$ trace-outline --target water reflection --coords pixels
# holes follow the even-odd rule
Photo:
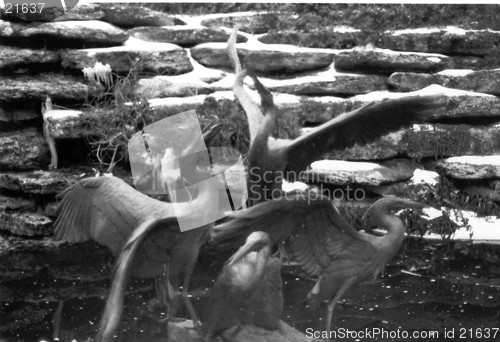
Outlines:
[[[427,265],[438,265],[435,260],[424,262],[427,258],[421,255],[409,262],[401,254],[392,266],[387,267],[384,276],[372,283],[362,284],[353,288],[343,297],[335,311],[333,327],[355,330],[382,328],[389,330],[422,331],[436,330],[441,333],[446,329],[499,327],[500,293],[500,272],[493,266],[485,263],[480,265],[474,259],[470,263],[451,260],[437,272],[426,267],[416,268],[408,265],[423,262]],[[40,272],[17,279],[8,280],[5,272],[0,285],[0,320],[2,327],[0,334],[2,341],[30,341],[51,340],[54,325],[52,320],[61,300],[63,304],[60,324],[62,341],[85,341],[94,338],[107,293],[113,258],[106,250],[94,245],[81,246],[73,245],[67,247],[67,255],[63,248],[56,264],[40,268]],[[118,332],[120,337],[117,341],[148,341],[164,338],[167,326],[158,323],[157,319],[163,317],[165,313],[160,311],[154,300],[153,282],[132,279],[125,303],[125,313]],[[301,278],[296,269],[285,264],[283,270],[285,308],[283,320],[303,332],[310,328],[323,330],[326,304],[322,305],[319,310],[310,310],[306,304],[307,294],[314,284],[312,280]],[[227,255],[220,252],[202,255],[193,280],[193,303],[199,313],[205,303],[207,290],[211,286],[223,263],[232,252],[228,250]],[[88,259],[89,248],[95,259]],[[86,259],[78,260],[78,255],[87,255]],[[464,341],[457,338],[446,341]],[[405,339],[389,339],[397,342]],[[47,262],[34,258],[42,264]]]

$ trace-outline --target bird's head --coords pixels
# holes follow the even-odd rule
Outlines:
[[[274,99],[272,94],[260,81],[254,72],[248,64],[244,64],[245,70],[247,70],[247,74],[251,77],[254,83],[255,88],[258,92],[260,96],[261,100],[261,104],[264,110],[264,114],[273,111],[275,108]]]
[[[384,227],[386,220],[392,217],[395,217],[395,213],[401,210],[408,209],[421,209],[428,206],[427,205],[417,202],[405,199],[394,197],[385,197],[378,200],[373,204],[369,207],[363,216],[363,221],[368,222],[376,226],[380,226]]]
[[[241,247],[238,250],[228,261],[226,265],[231,266],[238,262],[249,253],[255,251],[259,251],[264,248],[267,248],[269,253],[271,249],[271,243],[269,235],[266,233],[261,231],[257,231],[251,233],[247,238],[245,244]]]

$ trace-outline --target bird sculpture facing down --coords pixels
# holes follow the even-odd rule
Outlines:
[[[415,96],[381,102],[373,102],[353,111],[338,116],[295,139],[281,139],[271,136],[275,129],[277,112],[270,93],[255,76],[251,74],[255,87],[261,96],[262,101],[261,106],[255,102],[244,87],[244,81],[248,70],[242,69],[236,50],[236,39],[238,26],[236,26],[228,41],[227,48],[228,55],[235,71],[236,76],[233,86],[233,92],[246,113],[249,126],[251,144],[249,158],[248,172],[249,176],[249,195],[250,205],[262,202],[272,197],[273,190],[281,191],[282,179],[300,180],[299,173],[306,169],[308,165],[326,153],[336,150],[344,150],[356,144],[362,146],[375,140],[384,135],[415,123],[420,123],[429,119],[435,111],[444,106],[445,98],[441,95]]]
[[[283,243],[289,259],[296,262],[308,275],[317,279],[315,284],[308,294],[308,300],[311,305],[316,305],[328,299],[326,330],[330,330],[335,305],[345,292],[354,284],[367,279],[374,279],[401,248],[404,239],[405,225],[393,212],[404,209],[415,209],[424,208],[423,204],[399,198],[382,198],[375,202],[366,213],[376,225],[387,230],[386,234],[381,237],[358,231],[345,220],[327,197],[318,194],[296,193],[261,203],[253,207],[229,214],[232,219],[214,228],[212,240],[216,244],[233,237],[247,235],[254,231],[262,231],[268,233],[272,243]]]
[[[205,335],[205,342],[209,342],[215,337],[219,336],[226,330],[235,326],[239,327],[232,334],[233,339],[244,325],[253,325],[271,329],[278,329],[280,325],[280,318],[283,310],[282,287],[280,272],[281,263],[279,258],[270,255],[271,251],[271,243],[267,233],[257,231],[252,233],[248,236],[245,244],[228,260],[212,288],[208,304],[204,310],[203,319],[203,328]]]
[[[219,189],[213,189],[213,182],[202,182],[212,175],[203,167],[209,165],[207,153],[197,153],[189,154],[190,150],[198,142],[193,142],[184,152],[183,167],[189,170],[190,180],[199,183],[197,197],[188,202],[175,204],[158,201],[136,190],[119,178],[108,176],[84,179],[73,185],[61,194],[62,200],[58,209],[58,217],[54,224],[56,237],[67,242],[79,242],[91,239],[109,248],[118,259],[115,268],[113,280],[96,341],[110,341],[113,337],[123,309],[124,293],[129,275],[147,278],[160,277],[163,281],[163,289],[170,302],[179,296],[172,294],[172,289],[180,289],[179,274],[184,273],[182,296],[196,327],[198,322],[187,293],[191,275],[198,256],[200,246],[208,240],[211,224],[199,228],[181,232],[178,223],[184,217],[190,218],[195,213],[204,213],[216,196]],[[218,131],[219,124],[205,134],[203,138],[210,140]],[[171,309],[168,314],[174,314],[176,309]]]

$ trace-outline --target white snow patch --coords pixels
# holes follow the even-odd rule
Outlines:
[[[424,28],[413,29],[409,29],[397,30],[393,31],[392,30],[392,35],[397,36],[397,35],[412,34],[428,34],[438,32],[439,32],[445,29],[441,28],[438,28],[422,27]],[[390,33],[391,31],[386,31]]]
[[[310,188],[306,183],[300,182],[299,181],[293,182],[288,182],[285,180],[284,181],[283,179],[282,190],[286,192],[297,191],[305,191]]]
[[[72,118],[77,117],[82,115],[83,113],[82,111],[74,110],[49,110],[44,113],[44,117],[54,120],[62,120],[66,118]]]
[[[425,132],[429,131],[433,131],[436,129],[433,125],[427,124],[413,124],[412,129],[416,132],[425,131]]]
[[[447,76],[461,77],[464,76],[471,74],[475,72],[474,70],[466,69],[447,69],[449,70],[444,70],[437,73],[437,74]]]
[[[432,220],[436,218],[441,217],[443,214],[441,210],[436,209],[432,207],[425,207],[427,208],[423,208],[422,211],[425,214],[421,216],[421,217],[427,220]]]
[[[489,165],[500,166],[500,155],[491,155],[487,156],[466,156],[452,157],[445,160],[446,163],[457,163],[475,165]]]
[[[424,88],[416,91],[403,93],[398,93],[386,91],[377,91],[366,94],[358,95],[350,98],[351,100],[356,101],[365,102],[380,101],[386,99],[398,99],[413,96],[433,95],[442,94],[449,97],[469,96],[480,97],[496,97],[492,95],[481,93],[462,90],[449,88],[444,87],[439,85],[434,84]]]
[[[440,178],[439,174],[433,171],[424,170],[420,169],[415,169],[413,176],[410,181],[414,184],[427,184],[433,186],[438,184],[440,180]]]
[[[102,50],[106,51],[107,50],[111,51],[134,50],[163,51],[183,49],[177,45],[169,43],[156,42],[146,41],[132,37],[130,37],[124,44],[123,46],[119,46],[107,48],[93,49],[88,50]]]
[[[202,26],[201,23],[202,21],[207,20],[220,18],[235,17],[245,17],[269,13],[265,11],[261,12],[250,11],[248,12],[236,12],[226,13],[208,14],[197,16],[178,15],[177,18],[185,22],[189,25],[198,26]]]
[[[445,55],[441,54],[433,53],[418,52],[400,51],[395,51],[390,49],[386,49],[378,48],[372,45],[373,44],[369,44],[364,46],[357,46],[348,51],[371,51],[383,54],[390,55],[413,56],[418,56],[427,57],[428,60],[434,62],[439,62],[443,59],[448,59],[449,57]]]
[[[196,96],[184,97],[176,97],[160,98],[156,98],[148,100],[149,105],[153,109],[156,107],[162,107],[177,106],[187,104],[193,104],[193,106],[198,106],[202,104],[208,95],[194,95]]]
[[[439,210],[432,208],[424,208],[423,211],[425,215],[423,218],[428,220],[432,220],[441,216],[443,211],[446,211],[452,221],[459,225],[464,225],[464,218],[467,226],[458,229],[452,234],[451,239],[466,241],[471,240],[477,243],[485,243],[500,244],[500,219],[496,216],[479,217],[475,212],[449,209],[443,207]],[[426,233],[423,238],[432,239],[443,239],[439,234],[431,233]]]
[[[467,33],[480,32],[500,32],[498,31],[494,31],[489,29],[475,30],[468,30],[454,26],[448,26],[444,27],[423,28],[411,29],[407,29],[392,31],[392,35],[417,34],[429,34],[439,32],[444,32],[445,34],[460,35],[466,35]],[[391,31],[385,31],[390,33]]]
[[[442,59],[437,57],[427,57],[426,59],[431,62],[438,63],[440,63]]]
[[[292,105],[296,105],[300,104],[301,98],[298,96],[290,94],[281,93],[279,94],[275,94],[274,97],[274,101],[277,107],[288,107]],[[260,97],[259,100],[260,102]]]
[[[333,28],[333,32],[344,33],[361,32],[361,31],[362,30],[358,29],[348,26],[336,26]]]
[[[338,171],[371,171],[382,168],[379,164],[374,163],[362,162],[352,162],[340,160],[322,160],[311,163],[311,170]]]

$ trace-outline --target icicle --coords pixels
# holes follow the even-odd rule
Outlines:
[[[111,68],[109,64],[104,65],[100,62],[96,62],[94,67],[87,67],[83,68],[84,75],[88,80],[93,81],[98,83],[103,82],[108,89],[112,85],[113,81],[112,80],[112,72]]]

